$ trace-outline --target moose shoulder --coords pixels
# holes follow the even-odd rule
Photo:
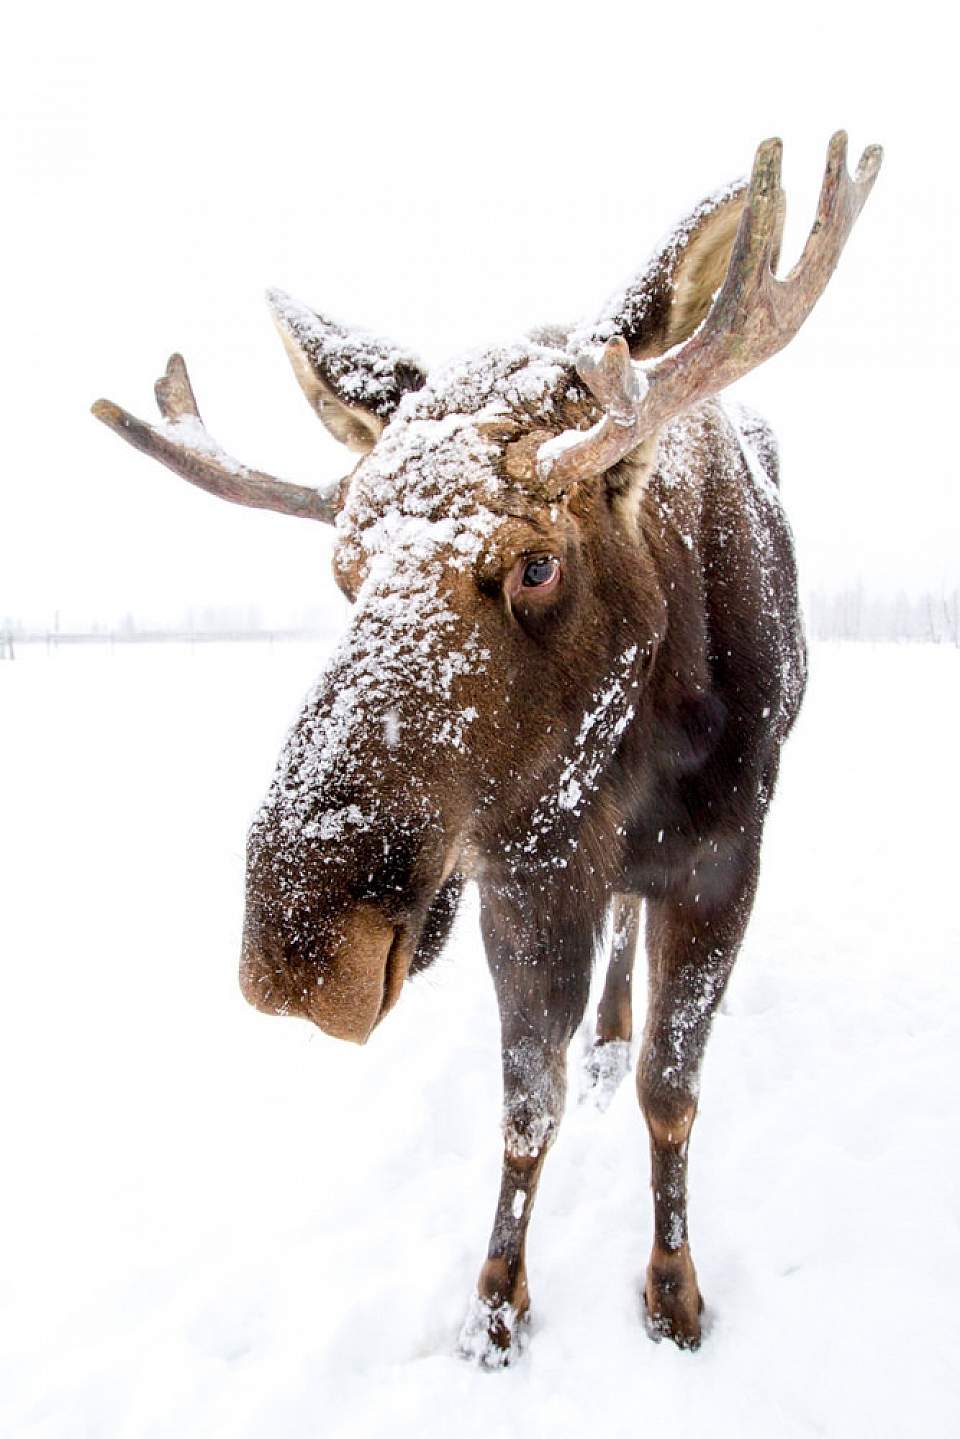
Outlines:
[[[461,1337],[462,1350],[489,1365],[506,1364],[518,1351],[529,1303],[523,1247],[539,1176],[564,1106],[566,1049],[586,1007],[593,956],[612,910],[613,948],[587,1071],[601,1101],[625,1073],[631,1038],[631,984],[641,902],[645,900],[650,997],[636,1081],[651,1144],[655,1232],[644,1295],[651,1333],[697,1344],[702,1304],[686,1232],[686,1163],[704,1045],[752,910],[763,827],[784,743],[804,694],[805,656],[791,538],[779,497],[775,442],[761,419],[722,406],[717,393],[789,342],[821,294],[880,167],[880,150],[868,149],[851,181],[842,133],[831,140],[816,222],[800,260],[784,281],[775,278],[784,211],[777,140],[759,147],[750,181],[729,186],[700,204],[595,322],[464,358],[428,374],[412,356],[374,337],[345,329],[278,293],[272,311],[301,386],[324,424],[360,457],[349,477],[324,492],[286,483],[231,460],[204,430],[182,358],[174,356],[156,391],[163,422],[150,427],[105,400],[93,407],[100,420],[193,483],[240,503],[336,523],[334,574],[355,607],[352,625],[298,718],[249,837],[241,983],[246,998],[265,1013],[304,1016],[331,1034],[362,1043],[443,945],[467,878],[480,888],[482,931],[502,1018],[505,1147],[501,1188],[488,1253]]]

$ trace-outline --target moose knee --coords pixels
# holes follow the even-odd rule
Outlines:
[[[557,1127],[559,1116],[550,1109],[525,1097],[521,1102],[507,1105],[505,1110],[503,1128],[506,1155],[513,1163],[522,1167],[525,1163],[538,1159],[552,1143]]]
[[[563,1112],[565,1082],[564,1058],[562,1053],[544,1049],[532,1041],[525,1039],[504,1049],[504,1096],[503,1129],[507,1156],[515,1161],[536,1159],[550,1146]]]
[[[637,1078],[638,1099],[653,1141],[659,1145],[681,1145],[687,1142],[696,1113],[696,1099],[688,1093],[678,1091],[652,1081],[640,1071]]]

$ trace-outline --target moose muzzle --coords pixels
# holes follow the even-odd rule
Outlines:
[[[240,989],[248,1002],[263,1013],[306,1017],[331,1036],[362,1044],[398,998],[412,958],[412,947],[404,929],[389,922],[374,905],[361,903],[331,928],[322,956],[301,957],[287,953],[281,939],[248,915],[244,928],[240,968]]]

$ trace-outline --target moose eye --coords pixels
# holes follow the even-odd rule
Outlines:
[[[554,601],[559,594],[562,569],[560,560],[552,555],[527,555],[519,556],[503,582],[503,592],[516,617],[522,623],[539,615],[544,616],[555,609]]]
[[[523,571],[522,582],[523,587],[530,588],[537,588],[549,585],[555,581],[559,574],[559,561],[553,556],[540,556],[528,561]]]

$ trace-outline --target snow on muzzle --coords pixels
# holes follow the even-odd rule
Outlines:
[[[248,1002],[263,1013],[304,1017],[332,1036],[362,1044],[397,1000],[410,966],[413,948],[404,927],[390,922],[375,905],[361,903],[329,929],[322,962],[318,963],[315,954],[300,959],[280,937],[248,915],[244,927],[240,968],[240,988]]]
[[[456,850],[448,844],[442,817],[425,792],[388,785],[386,794],[375,795],[354,780],[348,789],[325,785],[314,797],[311,815],[290,814],[281,791],[274,788],[253,824],[248,841],[245,910],[239,981],[245,998],[263,1013],[304,1017],[332,1036],[362,1043],[397,1000],[427,926],[432,907],[450,873]]]
[[[429,575],[410,557],[364,587],[350,631],[307,700],[282,750],[275,775],[249,835],[241,987],[248,1000],[264,1012],[302,1015],[333,1035],[362,1043],[397,999],[407,972],[428,962],[456,905],[435,904],[454,867],[475,789],[468,741],[480,712],[468,692],[487,660],[471,618],[463,618],[443,596],[452,582],[441,572]]]

